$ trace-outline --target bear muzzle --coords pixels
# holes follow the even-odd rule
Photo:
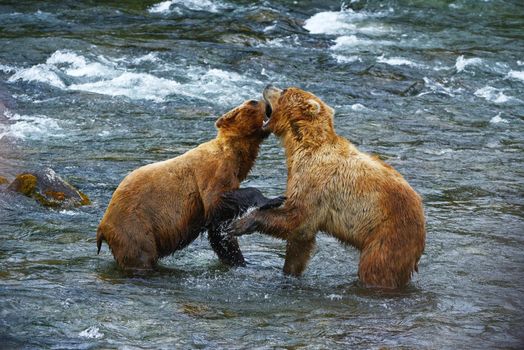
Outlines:
[[[266,110],[263,128],[267,129],[272,114],[276,104],[282,92],[282,90],[270,84],[266,86],[263,92],[263,97],[266,103]]]
[[[263,97],[266,102],[272,106],[270,107],[274,109],[275,105],[279,98],[282,92],[282,90],[270,84],[268,85],[267,85],[263,92]]]
[[[271,117],[272,111],[271,105],[268,103],[266,103],[266,105],[264,119],[262,127],[263,129],[267,128],[268,125]]]

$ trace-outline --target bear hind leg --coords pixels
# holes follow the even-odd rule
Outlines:
[[[367,247],[362,250],[360,258],[358,275],[361,282],[367,287],[375,287],[393,289],[404,287],[409,281],[413,273],[416,269],[418,258],[413,256],[410,251],[399,247],[392,246],[378,242]]]
[[[137,234],[134,230],[125,234],[121,231],[117,232],[108,240],[108,244],[117,263],[123,270],[153,270],[159,257],[155,241],[150,238],[153,234]]]

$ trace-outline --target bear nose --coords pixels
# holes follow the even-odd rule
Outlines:
[[[265,87],[264,92],[265,93],[270,92],[270,91],[274,93],[275,92],[279,92],[279,94],[282,90],[272,84],[269,84]]]
[[[278,97],[282,91],[273,85],[272,84],[268,84],[270,85],[267,85],[263,92],[264,101],[265,99],[267,103],[268,102],[271,100],[271,97],[275,98],[278,94]]]

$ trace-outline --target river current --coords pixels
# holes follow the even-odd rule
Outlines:
[[[0,104],[0,174],[11,180],[23,171],[50,167],[92,198],[92,205],[61,210],[43,208],[31,199],[2,192],[0,196],[0,349],[170,349],[174,348],[341,349],[453,349],[522,348],[524,344],[524,183],[524,4],[520,1],[485,0],[427,1],[213,1],[29,1],[0,1]],[[358,251],[320,233],[317,250],[302,279],[282,275],[285,243],[257,233],[239,240],[249,266],[232,270],[220,264],[203,235],[185,249],[161,261],[161,270],[144,276],[129,276],[118,270],[106,244],[97,257],[95,231],[114,190],[126,174],[142,165],[176,156],[215,136],[215,118],[247,99],[258,98],[268,82],[282,87],[298,86],[316,94],[335,109],[335,130],[366,152],[377,154],[399,170],[424,199],[427,227],[426,249],[414,278],[404,291],[388,292],[362,288],[357,281]],[[243,186],[254,186],[271,197],[285,190],[286,170],[283,150],[273,135],[263,144],[257,163]]]

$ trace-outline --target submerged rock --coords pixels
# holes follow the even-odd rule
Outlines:
[[[87,205],[91,203],[88,197],[59,176],[51,168],[47,168],[41,171],[31,172],[19,174],[13,182],[6,189],[23,194],[36,200],[41,204],[48,207],[63,207]]]

